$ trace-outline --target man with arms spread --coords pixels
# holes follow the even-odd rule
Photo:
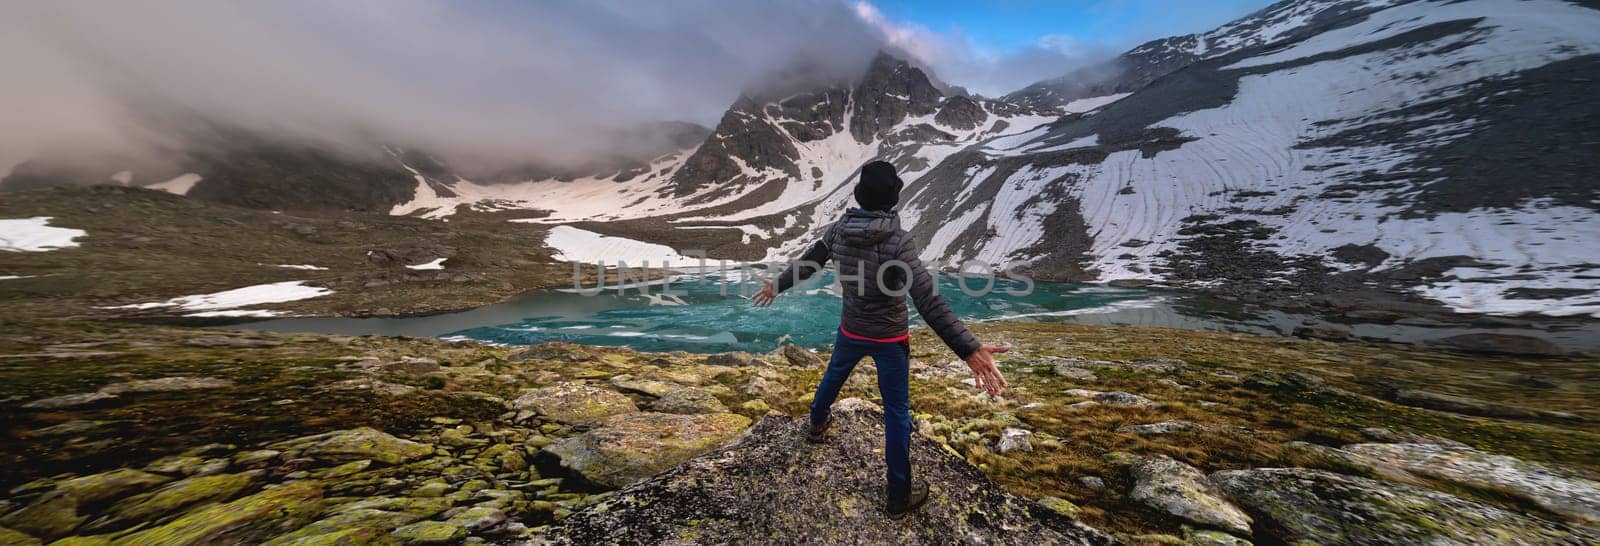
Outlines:
[[[763,289],[752,298],[756,306],[769,306],[778,294],[814,274],[830,259],[837,261],[838,279],[843,289],[843,310],[832,357],[816,391],[811,407],[808,440],[820,443],[832,421],[830,409],[846,379],[862,356],[871,356],[875,362],[884,412],[887,479],[886,509],[891,518],[899,518],[921,506],[927,499],[927,484],[912,481],[909,457],[910,436],[908,311],[904,296],[909,293],[920,315],[949,348],[968,363],[979,389],[998,396],[1007,383],[993,361],[992,353],[1006,352],[1008,347],[980,344],[936,291],[935,280],[924,268],[909,234],[901,228],[896,209],[902,184],[891,163],[876,161],[863,166],[854,195],[859,207],[850,209],[806,253],[773,281],[767,280]]]

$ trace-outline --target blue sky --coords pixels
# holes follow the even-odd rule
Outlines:
[[[967,0],[846,0],[861,19],[879,30],[886,42],[921,60],[946,81],[987,96],[998,96],[1039,80],[1060,76],[1074,69],[1110,58],[1148,40],[1209,30],[1269,5],[1272,0]]]
[[[873,4],[891,20],[919,24],[941,34],[964,34],[979,46],[1002,52],[1010,52],[1035,44],[1045,36],[1068,36],[1085,43],[1124,48],[1155,38],[1207,30],[1271,4],[1270,0],[893,0],[872,0]]]

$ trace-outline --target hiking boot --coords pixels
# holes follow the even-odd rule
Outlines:
[[[826,421],[820,426],[810,425],[808,424],[806,436],[806,440],[811,443],[822,443],[825,439],[825,434],[831,426],[833,419],[831,414]]]
[[[913,481],[908,497],[904,502],[897,503],[892,501],[887,502],[886,510],[890,519],[900,519],[919,508],[925,503],[928,497],[928,487],[926,483],[919,481]]]

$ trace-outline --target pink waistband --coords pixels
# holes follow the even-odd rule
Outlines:
[[[877,342],[886,343],[897,343],[905,341],[909,338],[909,333],[889,338],[875,338],[858,335],[848,331],[841,326],[839,330],[845,337],[856,340]]]

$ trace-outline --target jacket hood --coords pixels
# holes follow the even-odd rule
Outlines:
[[[836,235],[842,239],[844,243],[854,246],[864,246],[878,244],[901,229],[897,211],[876,211],[857,208],[850,208],[835,226]]]

